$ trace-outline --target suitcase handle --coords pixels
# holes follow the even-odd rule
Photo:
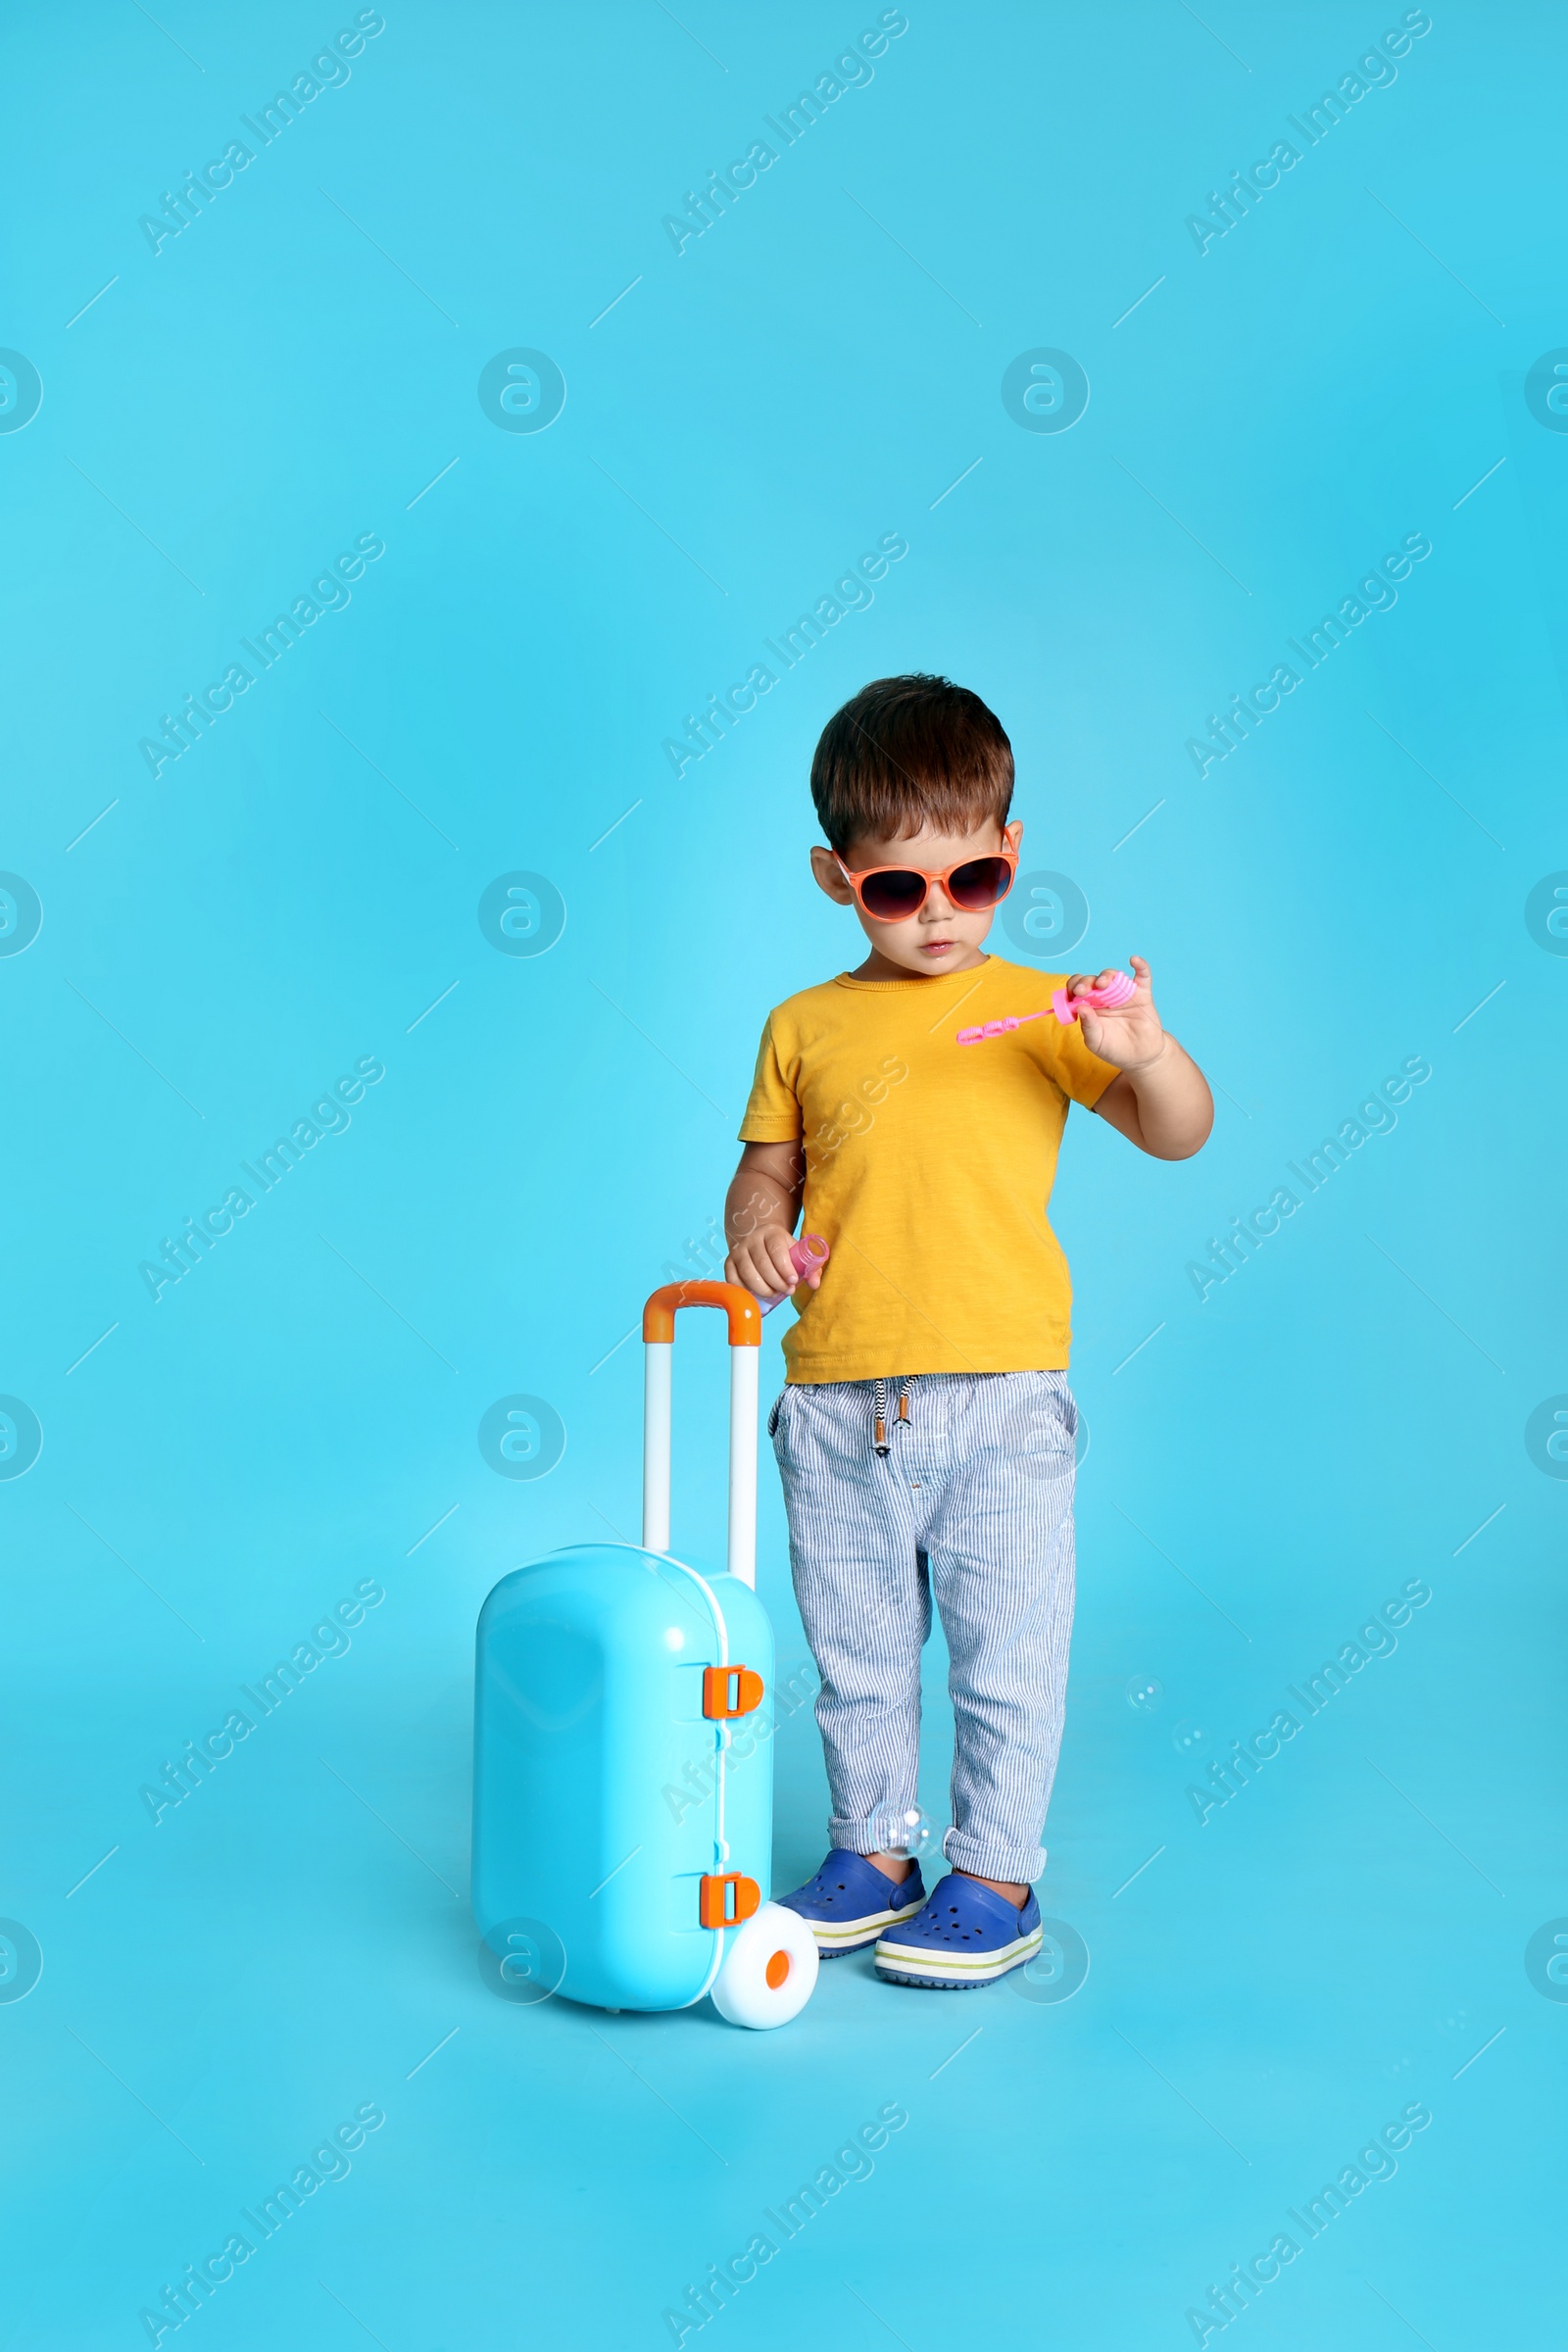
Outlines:
[[[720,1307],[727,1315],[730,1355],[730,1399],[727,1567],[744,1585],[756,1589],[757,1427],[761,1318],[758,1300],[740,1285],[697,1280],[664,1286],[652,1294],[644,1307],[645,1388],[643,1547],[662,1553],[669,1549],[672,1362],[675,1313],[685,1306]]]

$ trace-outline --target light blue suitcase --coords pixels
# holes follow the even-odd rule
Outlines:
[[[760,1307],[739,1286],[693,1281],[656,1291],[643,1312],[646,1360],[643,1545],[592,1543],[563,1549],[506,1576],[486,1597],[477,1632],[472,1899],[476,1920],[506,1985],[533,1998],[555,1992],[600,2008],[659,2011],[689,2007],[709,1994],[730,2022],[764,2029],[795,2017],[814,1989],[818,1947],[800,1916],[770,1902],[772,1633],[754,1591]],[[728,1557],[724,1574],[704,1574],[669,1553],[670,1401],[675,1310],[686,1305],[717,1306],[727,1313],[731,1363]]]

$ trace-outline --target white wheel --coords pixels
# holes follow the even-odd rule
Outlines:
[[[758,2031],[788,2024],[804,2007],[814,1989],[819,1966],[818,1946],[809,1926],[797,1912],[769,1901],[738,1929],[729,1932],[729,1945],[710,1991],[714,2006],[727,2022]]]

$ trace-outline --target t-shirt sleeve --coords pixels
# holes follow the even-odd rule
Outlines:
[[[1057,1032],[1053,1041],[1053,1075],[1069,1099],[1087,1107],[1093,1107],[1119,1072],[1116,1066],[1091,1052],[1084,1040],[1079,1022],[1074,1021],[1064,1028],[1054,1021],[1049,1025]]]
[[[774,1020],[771,1015],[761,1037],[753,1084],[739,1136],[742,1143],[796,1141],[804,1131],[800,1101],[782,1065],[775,1034]]]

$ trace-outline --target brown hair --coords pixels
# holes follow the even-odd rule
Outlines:
[[[835,713],[821,734],[812,761],[809,786],[819,820],[831,848],[841,852],[860,838],[889,840],[916,833],[925,825],[967,833],[989,817],[1005,824],[1015,777],[1011,745],[999,720],[977,695],[940,676],[917,673],[872,681]]]

